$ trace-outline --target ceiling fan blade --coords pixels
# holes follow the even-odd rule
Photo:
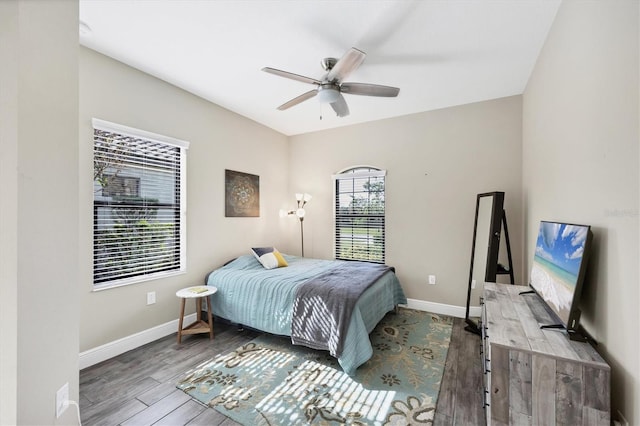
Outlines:
[[[343,94],[339,94],[339,96],[337,100],[330,104],[333,109],[336,113],[338,117],[344,117],[349,115],[349,109],[347,105],[346,101],[342,95]]]
[[[283,104],[276,109],[281,110],[285,110],[313,97],[317,95],[317,90],[311,90]]]
[[[303,76],[285,71],[280,70],[268,67],[263,67],[262,71],[283,77],[287,78],[306,83],[314,84],[319,85],[323,83],[313,78]]]
[[[327,80],[331,82],[340,82],[361,65],[367,55],[363,52],[353,47],[343,55],[328,73]]]
[[[361,83],[351,83],[347,82],[340,85],[340,89],[342,93],[357,95],[371,96],[384,97],[394,97],[398,96],[399,92],[399,88],[387,86],[371,84]]]

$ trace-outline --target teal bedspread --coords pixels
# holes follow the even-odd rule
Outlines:
[[[253,255],[245,255],[210,273],[206,279],[206,285],[217,286],[218,292],[211,297],[213,314],[233,322],[274,334],[290,336],[294,301],[298,286],[312,278],[330,269],[343,261],[337,261],[303,258],[285,255],[289,267],[265,270]],[[372,351],[369,334],[380,320],[398,304],[406,303],[406,298],[395,274],[389,271],[363,293],[352,314],[343,351],[338,361],[346,374],[353,374],[357,368],[371,357]]]

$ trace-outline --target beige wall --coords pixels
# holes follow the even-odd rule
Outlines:
[[[305,222],[305,255],[332,259],[334,238],[333,201],[334,186],[331,175],[349,166],[370,165],[387,170],[386,187],[386,243],[387,263],[395,266],[408,298],[463,307],[466,302],[476,197],[478,193],[503,190],[506,194],[506,207],[518,280],[521,276],[521,97],[516,96],[292,137],[289,163],[291,179],[295,191],[311,193],[314,197],[308,207]],[[437,285],[426,284],[429,273],[437,276]]]
[[[594,247],[582,305],[584,325],[599,342],[598,349],[613,367],[612,403],[615,413],[619,409],[632,424],[640,424],[640,353],[637,315],[640,298],[638,266],[639,252],[639,134],[638,129],[639,25],[638,1],[567,1],[562,5],[525,91],[523,105],[523,185],[525,197],[525,259],[532,259],[539,220],[560,220],[593,225]]]
[[[81,293],[80,352],[85,351],[176,319],[178,315],[178,300],[174,294],[179,288],[202,283],[207,272],[236,256],[249,253],[250,247],[260,245],[280,245],[287,249],[286,236],[292,232],[278,217],[278,212],[288,197],[288,141],[285,136],[114,60],[86,48],[80,48],[80,183],[80,211]],[[191,142],[187,157],[187,274],[96,292],[92,292],[92,134],[91,121],[93,117],[177,138]],[[224,218],[224,172],[225,168],[260,175],[260,218]],[[150,291],[156,291],[157,303],[147,307],[145,294]]]
[[[2,152],[0,159],[0,179],[4,184],[0,186],[0,268],[0,348],[0,425],[17,424],[17,369],[18,349],[17,345],[18,325],[18,266],[17,262],[18,184],[17,164],[18,160],[18,76],[20,63],[18,59],[19,45],[18,2],[0,2],[0,56],[4,65],[0,69],[0,124],[0,148]]]
[[[55,413],[55,393],[63,384],[69,383],[71,399],[78,400],[78,150],[78,84],[78,6],[76,1],[56,0],[52,1],[0,1],[0,131],[0,178],[0,321],[0,424],[30,424],[47,425],[76,423],[75,411],[72,406],[57,420]]]

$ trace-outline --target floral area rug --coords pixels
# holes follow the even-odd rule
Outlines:
[[[244,425],[304,425],[308,424],[329,425],[401,425],[432,424],[450,338],[453,321],[451,317],[401,308],[397,314],[387,314],[370,335],[374,352],[370,360],[358,368],[354,376],[349,376],[343,372],[336,359],[323,352],[292,345],[289,338],[267,335],[262,335],[230,353],[218,356],[196,367],[178,383],[177,387],[203,403]]]

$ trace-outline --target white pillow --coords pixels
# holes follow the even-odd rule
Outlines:
[[[262,247],[260,248],[251,248],[251,251],[253,254],[262,265],[266,269],[272,269],[280,267],[284,267],[288,266],[287,262],[279,251],[274,247]]]

